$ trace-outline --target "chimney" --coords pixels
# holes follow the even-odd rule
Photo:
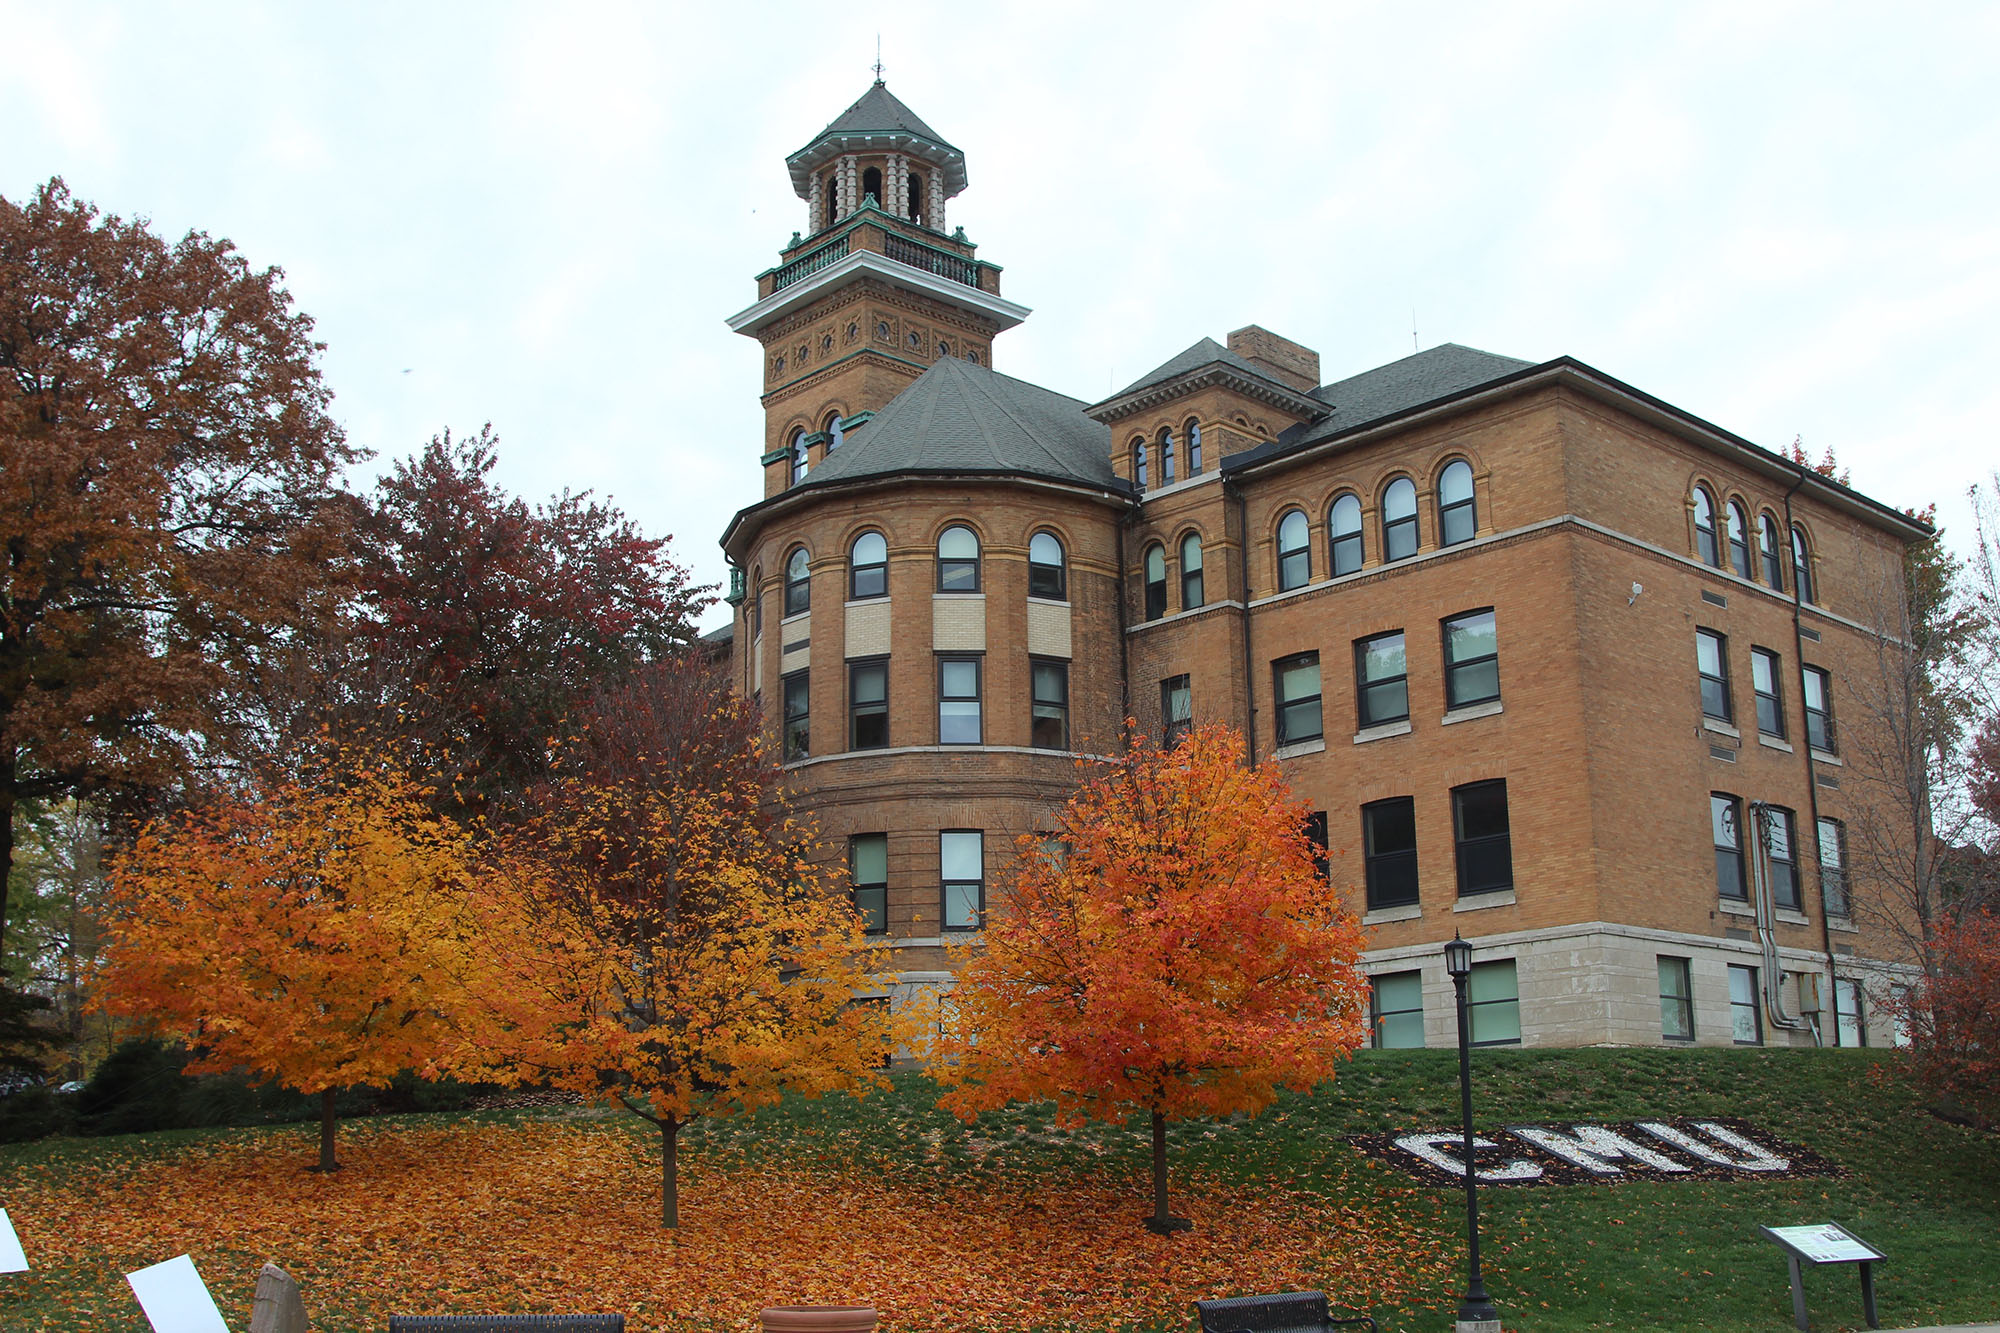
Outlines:
[[[1277,380],[1303,393],[1308,393],[1319,386],[1319,356],[1317,352],[1275,334],[1259,326],[1251,325],[1230,333],[1227,338],[1228,350],[1242,357]]]

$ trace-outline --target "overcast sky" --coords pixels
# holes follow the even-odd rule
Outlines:
[[[534,500],[568,487],[609,496],[707,582],[724,575],[716,539],[729,513],[760,496],[759,349],[724,327],[805,216],[783,161],[869,87],[879,30],[888,87],[966,155],[971,186],[948,209],[1034,315],[997,343],[995,368],[1086,400],[1099,399],[1196,340],[1255,322],[1317,349],[1332,380],[1448,340],[1537,361],[1568,354],[1767,447],[1833,448],[1859,488],[1897,507],[1937,501],[1948,531],[1968,526],[1964,492],[2000,459],[2000,4],[1666,4],[922,4],[125,4],[0,0],[0,194],[17,201],[54,174],[107,211],[231,238],[255,266],[275,265],[328,346],[323,369],[349,437],[377,454],[369,475],[443,429],[500,432],[503,484]]]

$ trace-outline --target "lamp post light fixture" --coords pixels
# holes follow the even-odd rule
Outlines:
[[[1456,934],[1444,947],[1446,968],[1453,982],[1456,998],[1463,1138],[1461,1159],[1464,1164],[1467,1217],[1468,1259],[1468,1283],[1456,1322],[1456,1333],[1500,1333],[1499,1317],[1485,1290],[1481,1268],[1469,1050],[1470,1046],[1467,988],[1471,968],[1472,945]]]

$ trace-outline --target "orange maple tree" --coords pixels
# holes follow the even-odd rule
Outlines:
[[[1910,1039],[1909,1070],[1919,1084],[1988,1125],[2000,1127],[2000,912],[1978,909],[1940,916],[1933,926],[1931,966],[1915,986],[1891,1003],[1907,1026]]]
[[[445,1032],[440,986],[461,934],[453,924],[469,861],[465,833],[429,812],[433,793],[406,774],[334,747],[300,765],[298,775],[262,788],[225,793],[184,814],[151,823],[113,870],[101,1004],[151,1034],[183,1040],[195,1054],[188,1070],[199,1074],[247,1067],[299,1092],[320,1096],[319,1171],[336,1171],[334,1097],[343,1086],[378,1086],[404,1069],[423,1066],[437,1053]]]
[[[1365,983],[1358,967],[1362,932],[1316,863],[1303,827],[1307,814],[1272,763],[1246,768],[1240,734],[1209,725],[1163,752],[1139,736],[1130,752],[1080,789],[1055,819],[1051,836],[1026,835],[980,949],[961,956],[959,981],[943,1007],[934,1076],[949,1085],[942,1105],[963,1117],[1016,1100],[1054,1100],[1059,1117],[1122,1123],[1136,1113],[1149,1114],[1152,1132],[1154,1213],[1145,1225],[1161,1233],[1185,1227],[1167,1208],[1165,1129],[1168,1120],[1263,1110],[1281,1087],[1304,1090],[1322,1081],[1366,1038]]]
[[[482,944],[468,987],[480,1020],[470,1025],[459,1066],[504,1081],[537,1081],[612,1101],[660,1129],[663,1226],[678,1227],[678,1134],[690,1121],[774,1103],[786,1091],[809,1095],[877,1086],[894,1038],[888,1005],[856,1002],[878,994],[865,971],[860,923],[835,877],[815,861],[812,835],[787,813],[757,731],[757,716],[704,660],[684,654],[639,670],[628,684],[598,694],[571,737],[556,747],[555,776],[534,795],[535,817],[504,835],[476,907]]]

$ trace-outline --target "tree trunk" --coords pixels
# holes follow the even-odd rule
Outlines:
[[[1151,1112],[1152,1176],[1155,1213],[1144,1221],[1147,1229],[1161,1235],[1167,1235],[1190,1228],[1191,1224],[1187,1219],[1171,1216],[1168,1209],[1166,1150],[1166,1120],[1162,1110],[1156,1108]]]
[[[319,1141],[319,1160],[313,1170],[320,1172],[333,1172],[342,1169],[335,1156],[336,1129],[335,1101],[336,1095],[334,1088],[322,1090]]]
[[[678,1214],[678,1135],[683,1123],[670,1113],[659,1122],[662,1138],[662,1228],[677,1229],[679,1221]]]
[[[16,787],[17,755],[12,746],[0,747],[0,964],[5,960],[8,899],[15,842],[13,821],[17,803]],[[4,968],[0,966],[0,989],[8,985]]]

